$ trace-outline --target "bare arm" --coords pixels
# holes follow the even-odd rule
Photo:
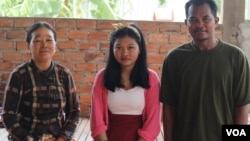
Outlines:
[[[169,105],[163,104],[163,121],[164,137],[164,141],[172,141],[172,136],[174,124],[175,114],[175,108]]]
[[[234,124],[247,124],[248,122],[248,105],[250,104],[248,104],[238,107],[235,108],[234,120]]]

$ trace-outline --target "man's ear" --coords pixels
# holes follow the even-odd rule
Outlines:
[[[215,17],[215,23],[218,24],[219,22],[219,17]]]

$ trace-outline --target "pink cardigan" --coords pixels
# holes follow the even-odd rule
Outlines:
[[[161,109],[160,105],[159,96],[160,82],[157,73],[150,69],[149,68],[149,72],[150,88],[145,90],[145,107],[143,113],[143,126],[138,132],[139,136],[143,138],[146,141],[154,141],[157,137],[160,131],[160,109]],[[95,137],[102,132],[106,131],[108,127],[108,114],[107,97],[107,93],[108,93],[107,89],[103,87],[103,83],[104,69],[101,69],[97,74],[94,83],[92,91],[92,102],[90,118],[91,135],[93,138]]]

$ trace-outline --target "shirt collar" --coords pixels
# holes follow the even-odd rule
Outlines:
[[[29,62],[30,67],[34,70],[40,73],[47,74],[48,74],[53,71],[55,63],[52,61],[50,66],[47,70],[43,71],[40,71],[36,66],[33,59],[30,59]]]

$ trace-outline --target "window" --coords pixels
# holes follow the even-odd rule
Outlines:
[[[59,17],[68,18],[74,18],[97,19],[125,20],[140,20],[151,21],[155,20],[160,21],[164,21],[183,22],[185,18],[185,12],[184,5],[189,0],[34,0],[11,0],[0,0],[0,16],[5,17],[50,17],[61,18]],[[215,0],[218,6],[218,14],[220,18],[221,12],[221,0]]]
[[[245,3],[245,18],[246,20],[250,20],[250,0],[246,0]]]

